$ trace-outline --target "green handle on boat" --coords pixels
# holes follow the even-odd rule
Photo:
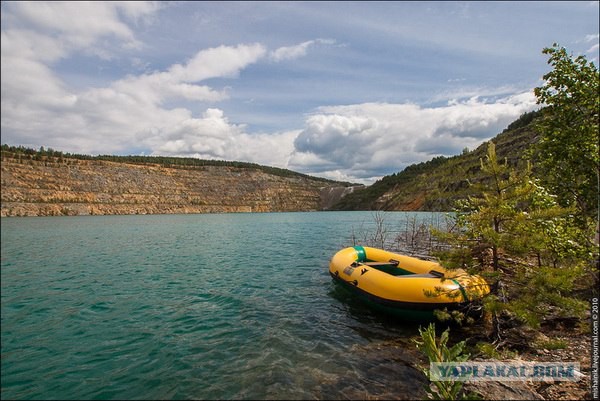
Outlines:
[[[360,262],[364,262],[367,260],[366,253],[365,249],[361,246],[354,246],[354,248],[357,252],[357,261]]]

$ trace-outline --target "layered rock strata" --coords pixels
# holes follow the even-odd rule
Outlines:
[[[1,216],[97,215],[250,212],[314,211],[327,209],[349,190],[336,189],[337,185],[300,175],[286,177],[267,173],[257,168],[246,168],[222,166],[182,167],[166,167],[156,164],[132,164],[95,160],[64,159],[46,158],[42,160],[26,159],[3,155],[1,169]]]

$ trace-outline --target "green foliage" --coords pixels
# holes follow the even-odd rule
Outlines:
[[[549,48],[544,48],[543,53],[549,55],[548,64],[552,65],[553,70],[544,75],[545,85],[534,89],[538,103],[547,105],[542,119],[538,121],[537,130],[543,135],[537,149],[537,154],[544,181],[558,197],[559,203],[564,206],[575,205],[581,212],[581,216],[592,216],[597,212],[600,175],[599,129],[600,89],[600,75],[597,67],[583,56],[573,57],[568,55],[565,49],[556,44]]]
[[[434,310],[434,316],[438,321],[443,322],[449,321],[463,325],[461,324],[469,325],[473,324],[475,321],[472,316],[470,316],[462,310],[450,310],[450,311],[446,308],[438,310]]]
[[[472,272],[484,275],[492,285],[492,293],[484,302],[484,309],[495,316],[504,311],[508,311],[528,325],[538,327],[542,319],[551,312],[564,316],[580,316],[585,309],[585,303],[572,296],[574,283],[585,274],[584,263],[589,262],[592,249],[587,239],[589,232],[579,229],[573,218],[574,209],[561,207],[554,196],[532,176],[531,169],[517,170],[498,160],[493,143],[489,143],[486,159],[481,161],[481,169],[489,177],[485,185],[479,184],[476,191],[481,195],[458,202],[458,212],[455,216],[456,231],[442,236],[442,240],[455,246],[439,256],[448,267],[466,267]],[[499,293],[505,283],[510,285],[509,294]],[[488,254],[487,261],[481,254]]]
[[[462,362],[467,361],[470,355],[464,353],[465,347],[465,340],[457,343],[451,347],[447,345],[449,338],[449,329],[446,329],[441,335],[438,342],[436,340],[435,325],[431,322],[426,329],[419,328],[420,338],[414,340],[417,347],[428,359],[430,363],[435,362]],[[457,381],[432,381],[433,387],[429,386],[425,389],[428,395],[428,399],[437,400],[479,399],[476,395],[472,393],[466,394],[463,390],[463,382]],[[423,371],[428,377],[430,372],[428,368],[424,368]]]
[[[496,359],[512,359],[518,357],[517,353],[509,351],[504,350],[500,352],[493,344],[485,342],[478,342],[475,347],[479,353],[483,355],[485,358]]]
[[[528,197],[532,196],[536,187],[531,177],[531,170],[518,171],[508,166],[507,162],[500,163],[497,158],[494,143],[490,142],[488,146],[488,152],[485,161],[481,159],[481,170],[486,175],[487,179],[474,185],[477,196],[470,196],[466,199],[457,201],[457,213],[455,217],[455,222],[459,230],[443,238],[458,246],[458,250],[451,250],[449,254],[444,255],[448,260],[450,267],[472,267],[473,257],[469,244],[475,244],[482,249],[490,249],[492,253],[492,266],[494,271],[498,270],[499,256],[498,251],[502,249],[521,254],[528,250],[524,242],[529,240],[525,237],[516,236],[514,232],[524,229],[523,225],[530,217],[528,210],[524,209]]]
[[[527,112],[522,115],[516,120],[513,123],[509,124],[505,131],[515,130],[521,128],[529,126],[540,114],[540,110],[534,110],[536,111]]]
[[[517,296],[506,304],[506,308],[522,321],[534,328],[538,328],[543,318],[547,317],[551,312],[561,317],[569,317],[574,316],[582,318],[588,307],[588,303],[577,298],[572,295],[573,283],[582,277],[584,270],[578,266],[571,266],[552,267],[545,266],[534,269],[521,269],[516,276],[516,282],[522,286]]]
[[[548,339],[550,340],[543,341],[536,343],[537,348],[552,350],[563,349],[567,348],[568,344],[567,340],[561,339]]]
[[[438,156],[426,162],[410,165],[400,172],[389,175],[382,178],[364,189],[357,191],[346,196],[333,208],[336,210],[372,210],[377,209],[374,203],[377,199],[387,192],[395,188],[403,186],[411,182],[421,175],[437,167],[445,164],[449,159],[442,156]]]

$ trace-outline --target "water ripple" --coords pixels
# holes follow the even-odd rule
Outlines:
[[[377,367],[390,362],[387,355],[370,346],[416,334],[416,328],[387,320],[352,302],[333,285],[327,271],[328,261],[351,231],[352,224],[364,224],[369,214],[331,212],[221,215],[115,216],[2,219],[1,321],[2,339],[2,399],[322,399],[384,397],[391,388],[395,399],[418,392],[419,380],[409,362],[416,357],[406,354],[385,372]]]

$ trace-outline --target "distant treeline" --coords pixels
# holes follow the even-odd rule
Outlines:
[[[428,161],[410,165],[400,172],[385,176],[378,180],[373,184],[360,191],[349,195],[341,199],[335,206],[336,209],[345,210],[369,210],[373,208],[373,202],[386,193],[396,187],[410,183],[416,177],[424,172],[430,171],[441,165],[449,160],[458,157],[456,156],[449,157],[439,156]]]
[[[51,148],[40,147],[38,150],[21,146],[11,146],[4,143],[1,147],[2,153],[11,153],[17,156],[22,155],[34,160],[41,160],[52,158],[60,162],[64,159],[91,160],[95,160],[134,164],[153,164],[171,168],[193,168],[211,166],[229,167],[259,170],[269,174],[284,177],[295,177],[302,178],[347,186],[354,185],[348,182],[339,182],[296,172],[290,170],[247,162],[216,160],[209,160],[193,158],[157,156],[149,156],[131,155],[127,156],[107,155],[99,155],[95,156],[58,151]]]

